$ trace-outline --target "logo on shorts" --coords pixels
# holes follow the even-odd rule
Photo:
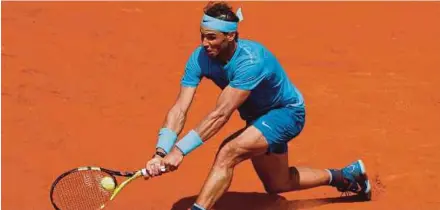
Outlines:
[[[264,121],[262,121],[262,125],[266,127],[267,127],[272,130],[272,128]]]

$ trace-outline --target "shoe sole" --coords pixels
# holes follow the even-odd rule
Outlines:
[[[366,188],[363,192],[358,195],[360,195],[366,200],[371,200],[372,194],[371,189],[371,185],[369,180],[368,177],[365,166],[362,160],[359,160],[357,161],[360,166],[362,178],[366,180],[365,181]]]

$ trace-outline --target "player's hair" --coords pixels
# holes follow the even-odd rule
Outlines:
[[[227,4],[227,3],[222,1],[218,2],[216,2],[212,1],[208,3],[204,9],[204,13],[207,15],[221,20],[235,22],[239,22],[239,19],[236,14],[232,11],[232,7]],[[238,32],[234,32],[236,33],[235,40],[236,42],[238,39]],[[228,34],[229,33],[223,32],[224,34]]]

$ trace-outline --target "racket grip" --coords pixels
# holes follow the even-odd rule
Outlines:
[[[143,168],[142,170],[141,168],[141,174],[145,177],[146,177],[150,176],[147,170],[148,169]],[[165,172],[166,170],[165,166],[161,166],[160,168],[161,172]]]
[[[142,170],[141,168],[141,173],[144,177],[148,177],[149,175],[148,171],[146,170],[148,169],[143,168]]]

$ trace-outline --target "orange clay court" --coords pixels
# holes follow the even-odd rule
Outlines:
[[[231,188],[217,204],[214,209],[331,209],[440,209],[440,203],[440,126],[440,26],[440,2],[434,2],[320,2],[233,2],[234,10],[243,7],[244,20],[239,27],[240,37],[260,41],[276,54],[293,81],[305,95],[307,110],[307,121],[303,133],[290,143],[290,164],[318,168],[334,167],[339,168],[358,158],[363,158],[373,185],[373,200],[369,202],[356,202],[337,198],[341,195],[333,188],[327,187],[267,196],[249,160],[237,166]],[[2,210],[51,210],[49,191],[52,181],[61,173],[72,168],[85,165],[95,165],[121,170],[134,170],[143,167],[154,151],[158,131],[168,110],[176,98],[185,63],[190,53],[199,43],[199,23],[205,2],[2,2]],[[212,139],[187,157],[178,171],[147,181],[141,180],[128,186],[107,209],[184,209],[190,206],[198,193],[211,165],[219,144],[226,136],[244,125],[235,113],[229,123]],[[187,132],[213,108],[220,90],[206,79],[200,86],[183,133]]]

